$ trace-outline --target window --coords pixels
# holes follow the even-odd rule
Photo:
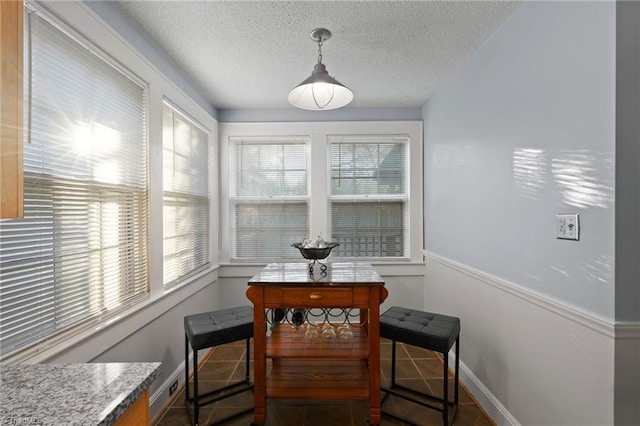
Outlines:
[[[146,85],[87,41],[61,23],[36,10],[28,10],[29,44],[26,101],[30,111],[24,149],[24,219],[0,220],[0,348],[2,357],[30,345],[53,337],[93,319],[100,320],[146,297],[148,292],[147,201],[147,92]]]
[[[423,221],[422,210],[422,123],[418,121],[390,121],[346,122],[257,123],[220,123],[221,154],[230,161],[221,162],[222,190],[222,204],[221,229],[230,229],[221,235],[221,247],[230,246],[229,253],[221,253],[221,261],[282,260],[299,261],[302,255],[290,245],[306,238],[314,239],[319,236],[341,244],[332,250],[331,257],[345,261],[353,259],[381,262],[422,262]],[[229,186],[229,194],[224,194],[225,186]]]
[[[404,257],[407,249],[405,232],[408,228],[407,217],[407,186],[405,180],[407,135],[378,135],[356,136],[328,136],[330,145],[331,207],[331,240],[341,244],[333,250],[335,255],[339,257]]]
[[[295,255],[296,249],[290,247],[291,243],[301,240],[308,235],[309,221],[309,211],[307,168],[308,142],[303,138],[286,138],[233,138],[231,142],[232,150],[231,208],[233,219],[231,242],[233,258],[240,259],[289,258]]]
[[[164,283],[165,289],[179,282],[184,278],[206,267],[211,262],[210,237],[210,162],[209,149],[211,132],[205,129],[167,103],[163,107],[163,185],[164,189],[163,206],[164,233],[163,237],[164,269]]]

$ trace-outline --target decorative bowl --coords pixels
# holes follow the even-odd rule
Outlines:
[[[330,252],[335,247],[340,245],[336,242],[330,242],[324,247],[317,247],[319,248],[311,247],[306,248],[300,243],[295,243],[290,246],[298,248],[302,255],[306,259],[313,260],[317,260],[324,259],[329,256]]]

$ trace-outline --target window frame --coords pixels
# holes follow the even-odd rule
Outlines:
[[[160,64],[146,57],[87,4],[80,2],[44,2],[25,0],[25,7],[40,8],[92,43],[99,49],[148,84],[149,93],[147,98],[149,110],[147,120],[149,188],[148,193],[149,295],[115,315],[98,318],[92,323],[73,328],[55,338],[46,340],[2,358],[2,362],[15,363],[36,363],[64,360],[71,362],[83,362],[96,358],[118,343],[182,303],[208,287],[218,279],[218,226],[212,226],[210,240],[212,262],[207,269],[197,273],[170,289],[163,288],[162,239],[163,230],[162,139],[162,100],[168,98],[183,111],[206,127],[212,129],[211,174],[210,182],[211,214],[212,223],[218,224],[219,211],[213,201],[218,198],[218,122],[215,117],[215,111],[191,86],[179,84],[169,78]],[[28,71],[28,63],[24,63],[25,75]],[[23,105],[26,111],[29,105]]]
[[[234,259],[229,250],[229,230],[233,225],[230,188],[232,176],[229,164],[232,158],[230,139],[244,137],[286,137],[308,135],[310,142],[310,149],[308,178],[310,203],[309,237],[320,235],[327,239],[331,236],[330,221],[331,196],[330,191],[330,147],[328,135],[392,135],[405,134],[409,136],[406,153],[408,172],[406,180],[408,205],[408,214],[406,234],[410,239],[406,255],[400,258],[370,257],[344,258],[332,257],[333,261],[344,260],[370,261],[379,264],[398,262],[419,263],[423,262],[423,203],[422,140],[423,136],[422,121],[374,121],[314,122],[248,123],[219,123],[220,158],[227,160],[220,163],[220,204],[220,264],[262,264],[266,261],[283,261],[283,259]],[[285,261],[300,261],[300,258],[285,259]]]
[[[410,207],[408,188],[410,168],[409,163],[409,134],[396,135],[390,134],[384,135],[374,134],[366,135],[329,135],[328,140],[329,170],[331,182],[328,189],[330,228],[333,240],[342,244],[334,250],[337,258],[348,260],[375,259],[405,259],[409,257],[411,237],[408,208]],[[401,179],[403,186],[401,193],[357,193],[354,185],[354,192],[346,194],[333,193],[333,146],[348,145],[355,147],[360,146],[388,144],[398,143],[402,148],[402,169],[404,175]],[[402,254],[397,256],[367,256],[359,254],[351,256],[339,256],[340,251],[347,250],[347,245],[335,237],[336,230],[334,228],[334,205],[350,205],[355,206],[360,205],[374,205],[378,207],[386,203],[400,203],[403,211],[400,220],[402,248]],[[392,228],[388,227],[373,226],[371,230],[381,238],[373,240],[374,247],[377,244],[382,252],[383,242],[382,235],[389,232]],[[353,236],[363,238],[357,234],[358,226],[344,228],[353,232]],[[352,169],[354,176],[362,173],[363,169],[356,167]],[[352,247],[362,244],[352,240]],[[386,144],[382,139],[388,138]],[[376,184],[381,183],[376,178]],[[359,216],[354,213],[354,218]],[[354,160],[356,159],[354,150]]]
[[[236,261],[242,262],[269,259],[275,260],[281,258],[265,256],[255,258],[242,256],[237,250],[239,242],[236,234],[241,227],[232,218],[236,217],[236,208],[240,206],[249,206],[256,204],[268,203],[273,205],[280,204],[304,204],[307,213],[306,220],[308,224],[310,211],[309,169],[310,149],[310,139],[306,136],[291,135],[293,136],[259,137],[229,137],[229,144],[229,210],[230,221],[228,249],[231,257]],[[288,195],[276,195],[272,194],[256,195],[242,195],[238,189],[236,162],[235,154],[238,145],[242,145],[246,142],[253,146],[277,146],[294,145],[301,146],[304,151],[305,161],[304,168],[306,185],[304,194]],[[283,173],[288,169],[284,168],[273,169]],[[288,231],[285,226],[278,229],[282,232]],[[283,248],[284,251],[294,252],[294,249]]]
[[[191,277],[211,267],[213,256],[212,235],[215,223],[214,219],[218,216],[214,212],[215,201],[211,195],[213,183],[216,182],[212,175],[214,168],[212,159],[215,158],[214,131],[208,128],[182,109],[169,99],[165,97],[162,103],[163,117],[162,121],[163,131],[163,183],[162,187],[163,195],[163,215],[166,207],[165,203],[167,196],[167,191],[165,186],[164,175],[165,170],[164,165],[164,116],[165,108],[170,110],[172,114],[178,114],[191,125],[206,134],[207,142],[207,160],[206,158],[208,184],[207,188],[206,201],[208,212],[208,224],[207,245],[208,255],[206,261],[201,265],[196,266],[189,271],[167,282],[165,275],[166,270],[164,264],[166,256],[165,247],[166,236],[164,233],[165,218],[163,217],[163,287],[165,291],[186,281]],[[198,205],[197,200],[204,197],[175,192],[174,195],[176,199],[185,198],[191,201],[195,199],[195,204]],[[171,150],[174,154],[176,150]]]
[[[9,220],[0,226],[7,235],[7,244],[12,245],[11,234],[35,221],[47,220],[52,238],[43,238],[40,230],[20,231],[20,239],[15,244],[23,251],[14,253],[18,259],[5,263],[9,276],[15,276],[22,291],[33,291],[39,288],[42,294],[32,302],[41,304],[49,319],[28,328],[16,327],[21,339],[0,355],[1,360],[45,342],[56,341],[71,330],[85,328],[115,316],[149,297],[148,241],[148,162],[149,142],[147,121],[149,116],[148,83],[47,10],[28,3],[25,7],[25,39],[29,48],[23,58],[30,66],[38,50],[38,40],[54,43],[55,47],[45,51],[55,54],[56,62],[72,68],[84,77],[89,76],[90,87],[107,87],[120,101],[124,94],[130,103],[109,109],[104,118],[123,117],[123,108],[133,105],[140,114],[135,116],[135,152],[117,156],[116,164],[132,166],[128,171],[137,177],[120,176],[117,184],[96,175],[96,165],[90,161],[70,165],[70,154],[75,152],[76,158],[96,158],[80,148],[76,151],[72,135],[77,131],[75,119],[85,124],[85,117],[70,112],[65,129],[59,128],[58,117],[50,112],[60,106],[61,101],[50,103],[49,84],[39,84],[41,91],[27,90],[24,94],[28,114],[24,163],[25,190],[34,197],[22,218]],[[41,281],[33,282],[21,264],[31,261],[28,250],[46,251],[33,266],[42,273]],[[84,103],[95,101],[95,93],[80,89],[73,100]],[[46,130],[31,131],[32,121],[34,126],[55,124],[56,132],[45,136]],[[24,77],[30,88],[35,72],[45,68],[28,66]],[[94,265],[94,256],[100,259],[98,271],[82,268],[82,261]],[[86,223],[68,217],[84,210]],[[128,242],[117,246],[104,242],[105,235],[110,239]],[[43,202],[49,207],[48,216],[41,218],[41,206]],[[64,62],[71,52],[77,52],[77,60]],[[78,274],[85,274],[88,284],[79,284]],[[141,209],[144,217],[127,213]],[[34,324],[33,318],[27,316],[25,324]],[[116,220],[112,215],[111,203],[115,205]],[[41,157],[53,159],[46,163],[40,161]],[[26,154],[27,148],[33,151],[34,157]],[[106,217],[111,219],[111,224],[105,226]],[[51,57],[37,58],[45,62]],[[97,119],[94,124],[104,128]],[[51,300],[45,299],[49,293],[53,296]],[[79,226],[84,228],[84,233],[77,230]],[[67,88],[73,84],[67,79]],[[38,79],[44,76],[36,73]],[[135,234],[135,238],[126,237]]]

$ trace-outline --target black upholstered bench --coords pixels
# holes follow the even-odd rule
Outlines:
[[[199,414],[201,407],[229,397],[245,391],[253,389],[253,385],[250,381],[250,340],[253,336],[253,308],[248,305],[215,311],[196,314],[184,317],[185,341],[185,399],[187,410],[194,425],[199,425]],[[197,351],[203,349],[221,345],[246,338],[246,372],[245,379],[200,395],[198,389]],[[193,398],[190,398],[189,385],[189,345],[193,351]],[[222,420],[227,420],[252,410],[251,408],[229,416]]]
[[[450,425],[453,421],[458,404],[459,396],[459,345],[460,318],[398,307],[392,307],[382,314],[380,318],[380,337],[392,340],[392,351],[391,382],[389,388],[382,387],[382,391],[386,393],[383,402],[390,394],[441,412],[444,426]],[[435,351],[440,353],[444,361],[443,378],[443,398],[417,391],[396,383],[395,375],[396,341]],[[455,351],[454,399],[450,402],[448,390],[448,353],[455,342]],[[382,414],[407,423],[407,421],[383,410]],[[436,401],[438,405],[427,402],[428,401]]]

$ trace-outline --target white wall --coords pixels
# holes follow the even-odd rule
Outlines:
[[[461,379],[491,416],[498,424],[600,426],[614,424],[613,390],[614,386],[614,327],[605,322],[569,309],[562,305],[518,287],[514,284],[450,260],[432,254],[427,257],[427,294],[425,308],[429,311],[456,316],[461,319]]]
[[[423,108],[425,135],[425,238],[428,257],[425,296],[425,308],[459,316],[462,322],[461,357],[465,372],[498,422],[544,425],[612,424],[614,420],[615,288],[614,263],[614,227],[616,2],[525,2]],[[578,242],[555,239],[555,213],[580,213],[581,236]]]

